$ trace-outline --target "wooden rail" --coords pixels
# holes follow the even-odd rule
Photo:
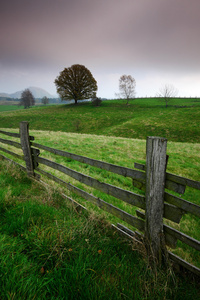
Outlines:
[[[186,178],[173,174],[166,172],[166,181],[171,181],[171,182],[179,184],[183,186],[186,186],[194,188],[200,190],[200,182],[198,181],[196,181]],[[143,164],[136,163],[134,164],[135,168],[145,171],[146,170],[146,166]],[[175,191],[176,193],[176,190]]]
[[[39,157],[34,158],[39,164],[43,164],[54,169],[59,171],[73,178],[82,183],[99,190],[107,194],[115,197],[130,204],[138,207],[144,209],[145,207],[145,197],[123,189],[98,181],[98,180],[91,177],[78,172],[59,164],[51,161],[47,159]]]
[[[96,160],[90,158],[64,151],[45,146],[34,142],[32,142],[32,146],[33,146],[39,149],[45,150],[49,152],[54,154],[72,159],[78,161],[82,163],[88,164],[92,166],[96,167],[121,175],[125,177],[129,177],[131,178],[140,180],[145,179],[145,174],[142,172],[128,168],[108,163],[102,161]]]
[[[177,196],[171,194],[165,189],[184,194],[186,186],[200,190],[200,182],[179,176],[166,172],[166,148],[167,142],[165,139],[150,137],[147,141],[147,165],[134,163],[136,170],[112,164],[64,151],[42,145],[35,142],[33,137],[29,135],[28,122],[20,122],[20,133],[13,133],[0,130],[0,134],[20,139],[20,143],[11,140],[0,138],[0,143],[16,148],[21,148],[24,155],[20,155],[1,146],[0,151],[12,156],[25,162],[28,175],[40,179],[40,174],[62,185],[67,189],[127,223],[142,232],[144,236],[140,233],[134,232],[123,225],[118,224],[117,228],[123,233],[138,240],[143,236],[147,249],[154,252],[148,254],[160,260],[160,248],[164,250],[165,246],[158,237],[164,234],[166,244],[172,248],[176,248],[177,239],[200,252],[200,242],[185,234],[163,223],[163,218],[179,223],[183,214],[190,213],[200,218],[200,206],[196,204],[189,202]],[[135,193],[98,180],[40,156],[40,151],[39,149],[86,164],[126,177],[130,177],[133,181],[133,185],[145,191],[145,196],[140,195]],[[41,169],[42,165],[65,174],[84,184],[139,208],[146,212],[136,210],[137,217],[132,215],[113,205],[59,178],[48,172]],[[200,269],[190,264],[168,251],[170,258],[194,273],[200,275]],[[0,154],[1,157],[10,160],[5,156]],[[19,165],[23,171],[26,167]]]

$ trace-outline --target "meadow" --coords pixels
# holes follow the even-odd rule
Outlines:
[[[191,143],[200,142],[200,128],[199,124],[200,116],[200,103],[198,99],[188,98],[190,99],[172,99],[169,103],[169,107],[165,109],[165,103],[160,99],[148,98],[131,100],[128,105],[122,100],[103,101],[101,107],[94,107],[90,102],[86,103],[81,103],[76,106],[74,104],[66,105],[50,105],[46,107],[42,106],[37,106],[30,109],[24,109],[17,111],[9,111],[0,113],[0,127],[9,128],[18,128],[19,122],[25,120],[31,122],[31,128],[37,130],[70,132],[122,137],[141,139],[146,139],[147,136],[162,136],[169,139],[169,141],[182,142],[187,142]]]
[[[10,111],[14,111],[18,110],[23,109],[23,106],[19,106],[15,104],[16,105],[9,105],[5,104],[7,105],[1,104],[0,107],[0,112]]]
[[[167,137],[164,133],[168,134],[168,145],[167,152],[169,156],[167,171],[196,180],[200,181],[200,152],[199,129],[200,103],[195,99],[174,99],[170,102],[170,106],[166,109],[164,103],[157,99],[134,99],[127,107],[122,100],[104,101],[102,107],[93,107],[89,102],[77,106],[71,105],[64,105],[40,107],[17,111],[0,113],[0,127],[7,131],[18,132],[19,122],[25,120],[30,122],[30,134],[34,136],[37,143],[111,163],[133,168],[135,162],[145,163],[146,135],[155,135]],[[192,290],[186,287],[188,294],[183,295],[182,290],[182,285],[186,284],[183,278],[174,275],[171,270],[164,274],[161,269],[156,275],[151,272],[145,259],[144,253],[138,253],[133,246],[117,238],[117,251],[122,248],[120,243],[126,244],[125,248],[121,250],[127,259],[131,250],[136,255],[136,259],[130,256],[132,263],[124,258],[119,264],[124,268],[121,274],[117,266],[117,262],[112,261],[111,256],[105,257],[105,261],[109,261],[112,266],[106,276],[109,287],[113,282],[113,286],[109,289],[104,282],[105,290],[100,287],[101,280],[99,275],[102,270],[98,271],[101,266],[89,267],[93,270],[90,278],[81,261],[81,251],[77,251],[77,255],[72,268],[78,279],[81,271],[88,280],[82,278],[84,285],[79,287],[80,295],[76,291],[77,281],[71,292],[75,299],[133,299],[176,299],[193,297],[198,298],[198,287],[192,285]],[[39,210],[45,210],[49,206],[56,210],[56,214],[68,209],[67,214],[61,216],[65,221],[69,218],[72,223],[66,225],[69,231],[71,224],[78,224],[73,230],[78,231],[80,235],[84,236],[77,249],[83,249],[88,238],[84,235],[84,227],[89,227],[91,217],[84,215],[85,225],[78,225],[83,221],[74,219],[74,211],[61,201],[62,205],[53,203],[59,198],[57,191],[63,191],[88,208],[92,214],[92,221],[103,224],[99,230],[108,230],[109,238],[112,231],[108,224],[112,223],[116,224],[119,220],[101,211],[87,202],[49,182],[53,190],[42,188],[42,192],[37,183],[31,194],[23,194],[23,182],[28,181],[27,190],[31,190],[34,183],[24,177],[21,173],[6,167],[2,160],[0,174],[4,179],[0,182],[6,182],[2,187],[0,195],[2,199],[2,204],[10,199],[12,203],[2,211],[3,215],[19,205],[29,205],[29,198],[32,204],[40,202]],[[43,211],[38,223],[30,216],[26,218],[29,225],[32,221],[34,230],[41,232],[42,239],[39,233],[33,237],[34,241],[29,248],[36,254],[32,259],[38,264],[36,256],[44,256],[44,260],[37,267],[35,282],[38,275],[46,280],[41,281],[41,289],[46,296],[50,294],[50,284],[45,285],[50,272],[55,277],[56,263],[52,265],[51,272],[43,265],[53,250],[49,245],[48,237],[52,240],[50,233],[45,233],[44,223],[46,212]],[[129,178],[122,179],[117,175],[111,175],[99,169],[48,153],[41,151],[41,155],[58,162],[85,174],[129,190],[135,191]],[[200,220],[195,217],[191,224],[191,215],[185,215],[180,224],[176,228],[193,237],[200,240]],[[180,242],[174,252],[200,268],[200,257],[198,252],[191,249]],[[133,214],[136,210],[124,203],[117,203],[114,197],[107,197],[101,193],[77,183],[72,179],[61,176],[63,180],[68,180],[79,187],[85,189],[106,201],[116,204],[122,209]],[[187,188],[183,198],[196,204],[200,204],[200,192]],[[129,282],[130,271],[129,266],[134,269],[133,278],[137,272],[141,272],[141,276],[128,291],[125,281]],[[96,294],[92,297],[80,298],[84,289],[90,290],[91,280],[94,280]],[[10,222],[13,229],[8,235],[12,237],[20,224],[3,218],[4,230]],[[92,247],[98,247],[95,251],[99,254],[103,251],[100,246],[93,243]],[[24,219],[22,212],[25,208],[20,207],[19,211],[20,219]],[[109,248],[113,242],[111,237],[106,253],[112,252]],[[91,233],[98,242],[96,231],[91,229]],[[36,243],[40,241],[48,246],[42,250],[42,246]],[[24,232],[16,234],[19,239],[24,237]],[[102,246],[108,237],[102,236]],[[69,245],[63,252],[69,254],[66,249],[74,249]],[[96,264],[102,264],[97,258],[103,256],[95,257]],[[60,290],[66,284],[61,280]],[[136,270],[138,264],[142,266],[142,270]],[[55,243],[60,244],[59,238],[55,238]],[[61,263],[66,263],[66,255]],[[106,298],[108,290],[112,293]],[[80,270],[76,264],[77,260],[80,265]],[[103,234],[98,232],[98,239]],[[13,209],[11,216],[17,212]],[[42,253],[36,252],[38,247]],[[128,275],[123,274],[125,268]],[[58,248],[55,252],[62,253]],[[60,177],[55,170],[55,176]],[[52,219],[57,220],[57,214]],[[14,291],[14,285],[9,289]],[[57,258],[60,264],[59,253]],[[4,180],[8,175],[8,181]],[[71,289],[68,285],[65,289]],[[86,257],[86,252],[82,257]],[[141,193],[138,189],[137,193]],[[94,256],[90,253],[90,257]]]

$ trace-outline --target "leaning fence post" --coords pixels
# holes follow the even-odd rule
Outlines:
[[[163,254],[165,253],[165,245],[163,233],[163,222],[164,200],[165,177],[166,169],[166,159],[167,139],[163,138],[155,137],[147,137],[146,152],[146,210],[145,214],[146,218],[145,231],[145,240],[148,252],[157,263],[161,263],[165,258]]]
[[[30,141],[29,134],[29,123],[25,121],[21,121],[23,122],[20,122],[20,139],[23,152],[24,156],[24,159],[26,164],[26,168],[28,176],[34,176],[34,170],[32,158]]]

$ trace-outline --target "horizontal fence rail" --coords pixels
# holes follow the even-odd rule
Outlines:
[[[20,143],[9,140],[4,139],[0,138],[0,141],[1,143],[13,146],[17,148],[21,148],[21,144]]]
[[[170,194],[166,192],[165,192],[164,196],[164,200],[169,203],[178,207],[186,212],[190,213],[199,217],[200,217],[200,206],[199,206],[195,204],[178,197]]]
[[[8,150],[1,147],[0,146],[0,150],[6,153],[15,157],[19,159],[24,160],[24,156],[20,155]]]
[[[98,181],[98,180],[91,177],[78,172],[59,164],[51,161],[47,159],[39,157],[36,157],[35,159],[37,163],[46,165],[47,166],[59,171],[75,179],[80,182],[85,184],[91,187],[99,190],[107,194],[115,197],[132,205],[136,206],[140,208],[145,209],[145,197],[126,190],[124,190],[115,186]]]
[[[90,194],[83,190],[71,184],[66,182],[55,176],[38,168],[37,167],[37,171],[41,174],[46,176],[56,182],[64,186],[69,190],[73,192],[87,200],[92,203],[96,205],[100,208],[110,213],[124,221],[140,230],[144,230],[144,221],[137,218],[118,208],[113,205],[106,202],[101,199],[94,196],[95,195]]]
[[[186,178],[173,174],[166,172],[166,180],[171,181],[175,183],[194,188],[200,190],[200,182],[198,181],[196,181]],[[144,164],[134,163],[135,168],[145,171],[146,168]]]
[[[18,133],[7,132],[5,131],[0,130],[0,133],[5,135],[13,137],[20,138],[20,134]],[[29,135],[29,140],[33,141],[34,139],[34,137]]]
[[[179,240],[184,243],[197,250],[200,251],[200,241],[197,240],[175,229],[165,224],[163,224],[163,228],[164,232],[165,233],[171,236],[172,237],[167,239],[168,242],[169,240],[169,247],[171,244],[171,238],[173,239],[173,242]],[[145,220],[145,215],[143,212],[137,211],[137,215],[144,220]]]
[[[13,137],[20,138],[20,134],[16,133],[13,133],[0,130],[0,133],[5,135]]]
[[[96,160],[86,157],[79,155],[73,154],[65,151],[59,150],[49,147],[33,142],[32,141],[32,146],[33,146],[40,149],[45,150],[54,154],[72,159],[78,161],[82,163],[88,164],[92,166],[96,167],[121,175],[125,177],[129,177],[131,178],[140,180],[145,179],[145,174],[142,172],[128,168],[108,163],[101,161]]]
[[[67,188],[70,192],[74,193],[139,230],[141,232],[135,232],[123,225],[118,224],[116,228],[122,233],[140,242],[144,241],[148,250],[148,238],[150,233],[150,239],[154,239],[154,230],[160,230],[164,233],[166,245],[173,249],[177,247],[177,239],[200,252],[200,241],[197,240],[168,225],[163,224],[163,218],[179,224],[183,215],[187,213],[200,217],[200,206],[169,193],[166,189],[179,194],[184,194],[186,187],[188,187],[200,190],[200,182],[179,176],[166,172],[167,164],[162,166],[161,171],[158,171],[157,165],[153,163],[157,170],[152,171],[149,162],[155,158],[148,156],[148,165],[135,163],[134,166],[136,170],[93,159],[36,143],[33,136],[29,135],[28,122],[20,122],[20,133],[7,132],[0,129],[0,134],[6,135],[10,137],[19,138],[20,142],[0,138],[0,143],[22,150],[23,155],[11,151],[10,148],[0,147],[0,151],[5,153],[25,162],[26,168],[18,163],[8,158],[4,155],[0,154],[2,158],[12,161],[19,166],[22,170],[26,170],[29,176],[33,176],[38,180],[41,175],[46,177]],[[53,161],[40,156],[40,150],[45,151],[98,168],[126,177],[131,178],[133,186],[145,192],[145,196],[137,194],[133,192],[101,181]],[[68,176],[85,185],[93,188],[142,210],[143,211],[136,210],[136,217],[112,204],[101,199],[50,173],[41,168],[42,164],[48,168],[56,170]],[[149,172],[162,172],[163,179],[163,183],[159,192],[162,198],[162,208],[158,208],[157,212],[153,210],[159,204],[155,202],[152,207],[153,211],[149,214],[147,203],[147,199],[150,193],[156,193],[149,184]],[[200,276],[200,269],[190,264],[171,252],[167,251],[171,260]],[[147,146],[147,155],[151,155],[153,151],[148,150],[148,144],[152,146],[155,141],[155,145],[166,143],[166,139],[150,137],[148,141]],[[165,161],[166,155],[164,149],[162,154],[158,153],[160,149],[158,146],[154,154],[157,160],[158,155],[164,155],[160,159],[161,164]],[[154,222],[157,218],[157,213],[162,214],[158,217],[162,220],[159,224]],[[164,247],[159,240],[155,240],[159,247]],[[149,217],[150,221],[152,228],[148,227]],[[161,174],[157,174],[157,179],[161,178]],[[160,226],[161,229],[157,229],[153,226]],[[156,256],[156,248],[152,254]]]

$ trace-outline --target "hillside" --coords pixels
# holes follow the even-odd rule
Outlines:
[[[102,106],[98,107],[94,107],[91,103],[82,103],[76,106],[72,104],[70,105],[58,105],[42,107],[35,107],[26,110],[22,109],[18,111],[0,112],[0,127],[15,128],[19,128],[19,122],[25,120],[30,122],[30,128],[37,130],[71,132],[91,134],[131,138],[144,139],[148,136],[161,136],[166,138],[170,141],[196,143],[200,143],[200,129],[199,125],[200,117],[200,102],[196,99],[172,99],[168,108],[165,108],[165,103],[159,99],[149,98],[145,99],[133,99],[127,107],[123,100],[103,101]]]

